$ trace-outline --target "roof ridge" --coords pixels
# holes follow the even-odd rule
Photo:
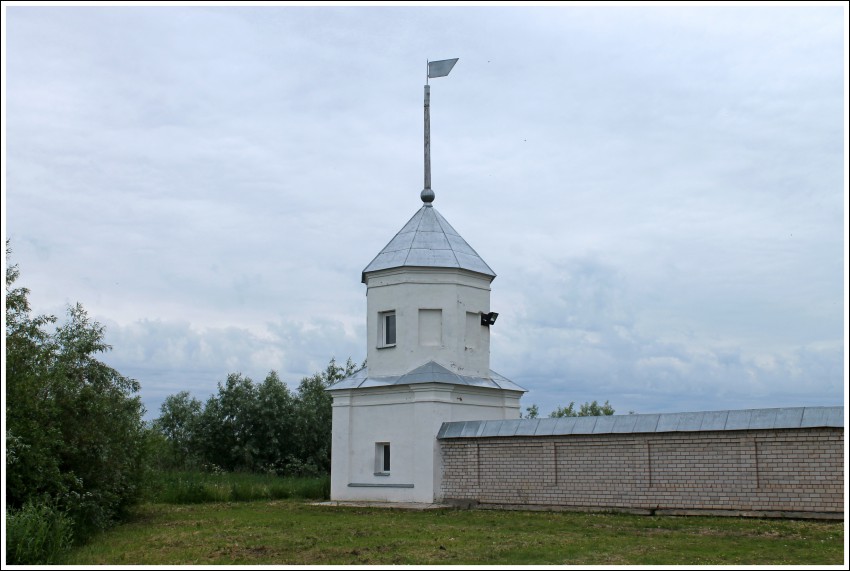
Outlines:
[[[424,204],[414,216],[420,215],[418,222],[415,229],[413,231],[414,236],[418,232],[425,214],[423,210],[427,207]],[[412,250],[412,243],[407,250],[407,254],[404,261],[401,265],[406,265],[409,257]]]
[[[441,223],[444,222],[455,231],[454,235],[458,238],[473,252],[475,256],[479,258],[490,271],[494,273],[489,266],[478,253],[457,231],[436,209],[434,209],[439,225],[449,243],[452,252],[460,267],[460,262],[457,257],[446,232]]]
[[[384,252],[387,246],[393,242],[396,238],[402,234],[404,229],[410,222],[414,218],[420,213],[421,209],[416,212],[406,224],[402,227],[384,247],[369,263],[366,267],[367,268],[373,264]],[[408,256],[409,254],[409,248],[408,250]],[[365,273],[365,269],[363,273],[361,274]],[[420,221],[421,224],[421,218]]]
[[[454,258],[458,268],[462,267],[450,240],[449,241],[448,235],[443,227],[442,222],[447,222],[439,213],[439,212],[434,209],[435,218],[437,225],[440,229],[449,247],[449,250]],[[463,238],[458,235],[464,242],[466,242]],[[467,245],[471,250],[472,248],[468,244]]]

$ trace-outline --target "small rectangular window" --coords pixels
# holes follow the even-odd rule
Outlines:
[[[380,475],[385,476],[390,474],[390,443],[386,442],[377,442],[375,448],[376,452],[375,457],[375,475]]]
[[[384,312],[379,313],[378,328],[379,326],[378,337],[378,347],[391,347],[396,345],[396,315],[394,311]]]

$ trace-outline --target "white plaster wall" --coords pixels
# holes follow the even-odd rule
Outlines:
[[[467,329],[474,321],[467,318],[467,313],[490,312],[490,279],[466,270],[402,268],[371,273],[367,277],[367,359],[370,377],[400,375],[432,360],[460,374],[482,377],[489,376],[489,328],[478,323],[471,333],[475,341],[467,343]],[[420,343],[419,309],[440,309],[442,313],[441,344]],[[394,347],[378,348],[379,312],[396,311],[397,342]]]
[[[331,491],[331,500],[348,500],[433,502],[438,498],[442,468],[436,435],[442,423],[450,421],[519,418],[519,392],[433,383],[334,391]],[[375,446],[376,442],[389,442],[391,446],[391,468],[389,476],[375,475]],[[391,487],[398,484],[414,486],[405,488]]]

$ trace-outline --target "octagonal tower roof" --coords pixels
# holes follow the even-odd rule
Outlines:
[[[402,267],[448,268],[463,269],[488,276],[491,281],[497,276],[493,271],[476,252],[439,213],[430,203],[425,203],[362,272],[362,282],[366,283],[366,274],[376,271]]]

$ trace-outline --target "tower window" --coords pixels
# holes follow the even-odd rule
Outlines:
[[[379,326],[378,337],[378,348],[396,346],[396,313],[393,311],[379,313],[378,328]]]
[[[388,475],[390,471],[390,442],[376,442],[375,467],[375,475]]]

